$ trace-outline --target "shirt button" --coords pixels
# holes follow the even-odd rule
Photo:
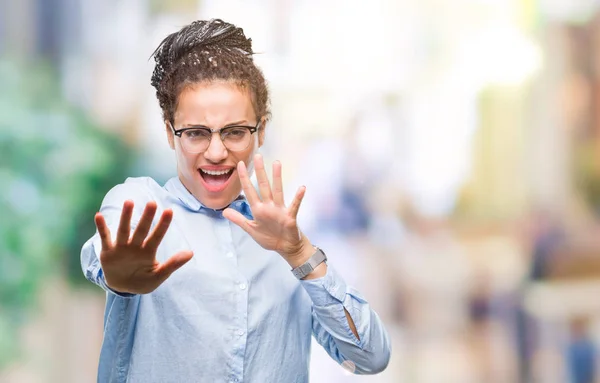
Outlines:
[[[238,330],[237,333],[238,336],[242,336],[244,335],[244,331],[242,330]]]
[[[241,283],[239,286],[239,287],[241,290],[245,290],[247,287],[248,286],[244,283]]]

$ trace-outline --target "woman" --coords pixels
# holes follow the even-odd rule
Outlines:
[[[390,343],[383,325],[364,299],[327,264],[324,251],[313,246],[297,227],[296,218],[305,190],[300,188],[289,207],[284,204],[280,162],[273,164],[273,180],[270,186],[261,156],[254,153],[264,143],[266,124],[270,117],[268,91],[264,77],[253,61],[251,42],[238,27],[220,20],[197,21],[166,37],[153,54],[156,64],[152,79],[163,116],[168,142],[176,154],[178,174],[161,187],[152,178],[130,178],[108,192],[95,219],[98,231],[82,248],[81,259],[85,277],[107,290],[104,337],[98,372],[98,382],[307,382],[311,333],[334,360],[357,373],[371,374],[382,371],[389,361]],[[255,190],[249,178],[254,166],[259,190]]]

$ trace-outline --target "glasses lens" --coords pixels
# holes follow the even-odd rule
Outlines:
[[[248,128],[242,127],[230,127],[224,128],[221,132],[221,138],[226,148],[231,151],[240,151],[245,150],[249,146],[251,139],[251,134]]]
[[[206,129],[202,129],[193,129],[187,130],[181,134],[181,138],[182,144],[185,150],[191,153],[199,153],[205,150],[208,146],[210,142],[211,136],[211,132]]]

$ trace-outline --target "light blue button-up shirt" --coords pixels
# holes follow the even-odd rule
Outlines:
[[[151,178],[130,178],[108,192],[100,209],[113,235],[116,233],[124,200],[133,200],[135,205],[131,225],[134,229],[147,202],[156,201],[158,208],[154,225],[164,209],[170,208],[174,211],[172,224],[157,251],[157,259],[161,262],[180,250],[193,250],[194,257],[153,292],[142,295],[116,293],[107,287],[99,260],[101,244],[98,232],[84,244],[81,254],[82,268],[86,278],[106,290],[107,296],[104,320],[104,336],[99,363],[98,382],[122,383],[243,382],[291,383],[308,381],[309,359],[312,334],[334,360],[357,373],[370,374],[382,371],[388,363],[390,355],[390,339],[379,318],[360,294],[344,282],[330,264],[325,277],[300,282],[291,274],[289,266],[279,254],[264,249],[239,227],[222,217],[221,212],[206,208],[175,178],[170,179],[163,188]],[[250,218],[251,212],[245,199],[241,198],[230,206]],[[356,326],[360,341],[351,331],[343,309],[349,312]]]

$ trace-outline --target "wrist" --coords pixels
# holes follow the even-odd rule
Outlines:
[[[302,236],[298,246],[290,251],[284,252],[278,252],[288,263],[291,266],[292,270],[304,264],[314,255],[317,250],[312,244],[309,239],[302,234]],[[325,276],[327,271],[327,264],[323,262],[301,280],[309,280],[319,278]]]
[[[303,262],[298,264],[294,263],[291,263],[292,269],[291,271],[294,276],[300,280],[307,280],[319,278],[325,276],[327,272],[327,264],[326,266],[327,257],[323,251],[323,250],[311,245],[313,249],[309,254],[312,254],[306,258],[302,258]]]
[[[280,254],[288,263],[293,269],[303,264],[313,255],[315,251],[315,247],[311,243],[303,234],[302,239],[296,248],[290,250],[285,252],[280,252]]]
[[[317,266],[314,270],[301,280],[310,280],[320,278],[325,276],[327,272],[327,266],[326,262],[323,262]]]

